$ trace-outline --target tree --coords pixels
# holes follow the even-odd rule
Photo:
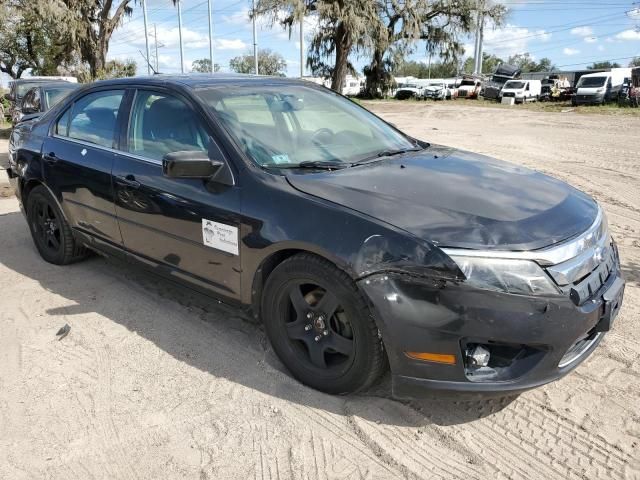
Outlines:
[[[380,30],[372,29],[376,33],[371,62],[365,69],[367,80],[366,91],[369,96],[379,96],[387,89],[386,80],[388,76],[386,69],[413,51],[418,40],[426,40],[426,54],[438,56],[441,60],[440,65],[457,65],[458,59],[464,52],[462,40],[475,26],[478,13],[478,2],[474,0],[441,1],[421,0],[408,0],[401,2],[394,0],[376,0],[379,18],[384,28]],[[495,24],[500,24],[506,12],[505,6],[497,4],[484,4],[483,16]]]
[[[640,67],[640,57],[636,57],[629,63],[629,67],[633,68],[634,67]]]
[[[523,73],[532,72],[541,72],[552,71],[556,69],[555,65],[553,65],[551,59],[544,57],[538,63],[533,59],[528,52],[521,54],[516,54],[510,57],[506,63],[519,67]]]
[[[291,28],[307,15],[314,15],[318,21],[318,26],[310,42],[307,60],[307,65],[314,75],[331,78],[331,88],[336,91],[340,91],[348,72],[356,73],[349,59],[350,55],[364,52],[373,44],[372,40],[381,28],[375,0],[257,0],[257,14],[267,16],[273,25],[278,23],[291,32]]]
[[[131,77],[136,75],[137,66],[135,60],[131,59],[124,60],[126,61],[113,60],[107,61],[104,68],[97,73],[97,79],[105,79],[116,78]]]
[[[604,61],[602,62],[595,62],[591,65],[587,66],[587,69],[591,70],[600,69],[620,68],[621,66],[620,64],[616,62]]]
[[[6,0],[0,3],[0,70],[14,78],[18,78],[27,70],[31,70],[32,74],[46,75],[54,75],[58,73],[58,68],[72,60],[73,56],[73,50],[70,46],[71,37],[65,26],[59,25],[57,21],[49,15],[43,14],[44,4],[27,0]]]
[[[280,54],[273,52],[269,49],[260,49],[258,52],[258,71],[260,75],[285,76],[287,65],[285,60]],[[254,72],[254,56],[252,52],[232,58],[229,63],[230,69],[235,72],[249,74]]]
[[[430,69],[427,63],[412,61],[404,61],[394,67],[393,74],[395,76],[410,76],[418,78],[443,78],[452,77],[457,74],[458,67],[456,63],[452,61],[448,62],[433,62]]]
[[[482,70],[483,73],[493,73],[500,64],[505,63],[502,59],[492,54],[483,53],[483,57]],[[469,74],[473,73],[474,67],[474,61],[473,57],[468,57],[465,61],[463,67],[463,71]]]
[[[211,60],[208,58],[201,59],[193,60],[191,68],[193,72],[204,73],[211,73]],[[220,64],[214,64],[214,72],[218,72],[220,69]]]

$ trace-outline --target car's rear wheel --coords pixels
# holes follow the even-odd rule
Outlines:
[[[262,315],[266,331],[277,355],[294,376],[303,383],[322,391],[333,394],[348,394],[366,389],[378,379],[386,365],[386,361],[380,336],[366,301],[348,276],[325,260],[310,254],[299,254],[287,259],[276,268],[269,277],[262,298]]]
[[[42,186],[37,186],[29,193],[26,206],[28,222],[33,240],[40,254],[45,261],[59,265],[69,264],[82,258],[86,252],[84,248],[78,245],[73,236],[70,228],[57,204],[47,189]]]

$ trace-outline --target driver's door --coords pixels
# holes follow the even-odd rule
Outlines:
[[[117,154],[113,170],[116,210],[125,248],[142,260],[157,268],[162,273],[177,277],[231,298],[238,298],[240,294],[240,261],[239,257],[240,197],[238,187],[217,184],[201,179],[177,179],[165,177],[162,171],[162,157],[168,153],[179,151],[208,151],[211,132],[205,119],[196,111],[188,99],[155,89],[138,89],[132,102],[130,119],[121,152]],[[212,228],[224,228],[229,232],[231,241],[225,244],[211,242],[209,236]]]

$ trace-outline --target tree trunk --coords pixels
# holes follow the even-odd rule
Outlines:
[[[372,60],[366,73],[366,95],[370,98],[379,98],[385,94],[384,69],[384,52],[379,48],[375,48]]]
[[[342,86],[345,81],[348,69],[348,57],[351,50],[352,42],[349,33],[342,22],[336,29],[336,43],[335,48],[336,55],[335,62],[335,66],[332,73],[331,82],[331,89],[339,93],[342,93]]]

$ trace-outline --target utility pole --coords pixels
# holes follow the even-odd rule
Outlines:
[[[213,34],[212,11],[212,0],[208,0],[208,11],[209,33],[209,55],[211,66],[210,73],[214,73],[215,68],[214,67],[213,44]]]
[[[253,41],[254,63],[254,71],[255,75],[259,75],[258,62],[257,36],[256,15],[255,0],[252,0],[252,9],[253,31]]]
[[[304,17],[303,15],[300,21],[300,36],[299,40],[300,44],[300,78],[304,77],[305,64],[304,60],[304,38],[303,29],[304,21]]]
[[[483,38],[484,18],[485,10],[484,12],[485,0],[479,0],[478,4],[477,19],[477,24],[475,46],[474,73],[476,75],[482,75],[483,61]]]
[[[180,61],[181,73],[184,73],[184,51],[183,47],[182,28],[182,17],[181,4],[181,0],[177,0],[178,17],[179,27],[179,34],[180,56]]]
[[[157,27],[155,23],[154,24],[154,29],[155,49],[155,58],[156,68],[156,72],[159,72],[159,63],[158,50],[158,46]]]
[[[147,17],[146,0],[141,0],[143,12],[144,25],[145,37],[146,51],[146,55],[147,67],[148,75],[151,75],[150,53],[149,46],[148,34],[147,21]]]
[[[431,79],[431,68],[432,56],[432,52],[429,52],[428,63],[428,79]]]

